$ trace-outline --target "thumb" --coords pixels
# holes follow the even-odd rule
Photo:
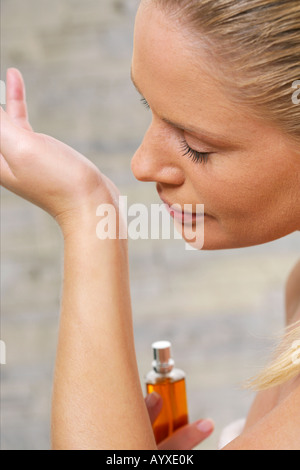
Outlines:
[[[162,409],[163,401],[162,397],[156,392],[152,392],[152,393],[147,395],[145,399],[145,401],[150,419],[151,423],[152,424],[153,424]]]

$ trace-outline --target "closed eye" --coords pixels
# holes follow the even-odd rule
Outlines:
[[[183,139],[181,143],[181,150],[183,151],[183,155],[188,157],[192,159],[193,162],[198,163],[207,163],[210,153],[206,152],[200,152],[193,149],[189,146],[185,139]],[[147,110],[151,109],[149,104],[146,99],[142,96],[140,100],[142,104]]]
[[[193,162],[198,163],[207,163],[210,153],[208,152],[200,152],[193,149],[189,146],[187,142],[183,139],[181,143],[181,149],[183,153],[183,156],[187,156],[192,159]]]

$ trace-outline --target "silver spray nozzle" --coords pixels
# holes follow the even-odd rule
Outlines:
[[[173,369],[174,365],[174,361],[171,355],[171,343],[168,341],[159,341],[152,344],[153,353],[154,359],[152,363],[154,370],[159,373],[165,373],[169,372]]]

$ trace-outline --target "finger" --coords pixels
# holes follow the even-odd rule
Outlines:
[[[179,429],[173,434],[158,445],[159,450],[189,450],[194,448],[204,440],[210,436],[214,429],[214,424],[212,420],[209,419],[205,420],[201,420],[183,427]]]
[[[18,69],[12,68],[7,69],[6,104],[6,111],[7,113],[17,125],[29,130],[33,130],[32,129],[28,121],[27,105],[26,104],[25,87],[22,75],[21,74]]]
[[[158,393],[154,392],[152,392],[152,393],[146,396],[145,401],[148,411],[149,416],[150,418],[151,424],[153,424],[162,409],[163,401],[161,397]]]
[[[18,162],[20,156],[30,154],[31,148],[32,150],[33,141],[32,141],[34,134],[16,125],[14,121],[10,118],[4,110],[0,106],[0,126],[1,130],[0,135],[0,152],[11,167]]]

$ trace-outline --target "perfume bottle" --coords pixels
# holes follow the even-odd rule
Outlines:
[[[153,369],[147,375],[145,380],[147,395],[155,391],[162,397],[163,401],[162,409],[159,415],[153,424],[153,429],[155,438],[157,444],[169,436],[175,431],[188,423],[188,411],[186,391],[185,373],[181,370],[174,368],[174,361],[171,354],[171,343],[167,341],[159,341],[152,344],[153,353],[154,359],[152,363]]]

